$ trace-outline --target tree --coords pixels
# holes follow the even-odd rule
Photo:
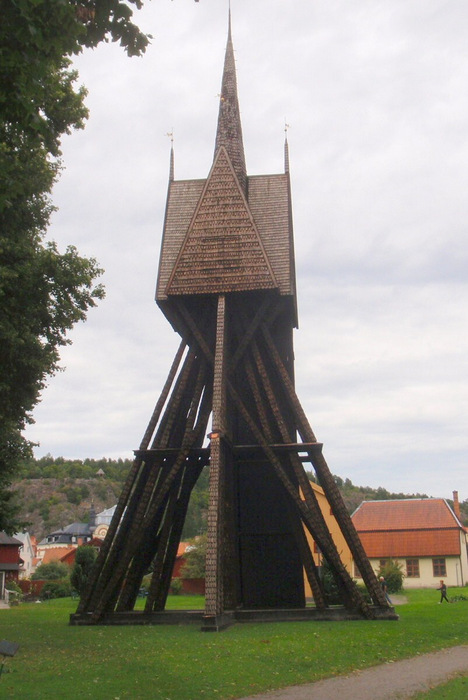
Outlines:
[[[205,578],[205,564],[207,540],[206,535],[202,535],[189,540],[190,547],[189,545],[184,556],[185,562],[181,570],[182,576],[185,578]]]
[[[31,577],[32,580],[62,580],[67,578],[69,574],[69,567],[61,561],[52,561],[51,562],[39,565]]]
[[[75,563],[72,570],[70,578],[71,584],[72,586],[80,596],[85,588],[96,557],[96,551],[94,547],[84,545],[77,548],[75,558]]]
[[[11,534],[22,525],[17,519],[17,509],[9,487],[21,461],[31,455],[32,445],[25,440],[22,434],[48,378],[59,370],[59,349],[68,342],[67,333],[78,321],[86,319],[87,312],[104,294],[102,286],[94,282],[102,272],[95,260],[81,257],[72,245],[62,254],[53,242],[45,243],[44,239],[53,207],[49,195],[61,169],[61,137],[83,126],[88,113],[84,103],[86,90],[75,87],[77,72],[70,69],[71,57],[86,47],[93,47],[104,41],[119,41],[129,55],[142,55],[150,39],[131,22],[132,7],[141,8],[141,0],[19,0],[12,2],[1,0],[0,45],[0,436],[0,528]]]
[[[377,573],[377,577],[383,576],[387,584],[388,593],[396,593],[402,589],[404,575],[402,567],[397,561],[387,560],[384,565],[380,567]]]

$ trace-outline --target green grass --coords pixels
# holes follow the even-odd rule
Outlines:
[[[0,698],[34,700],[52,697],[56,700],[91,698],[98,700],[191,700],[197,698],[220,699],[237,698],[288,685],[304,683],[366,667],[468,642],[468,602],[438,605],[438,592],[427,590],[407,591],[408,605],[398,606],[400,621],[309,622],[235,625],[221,633],[201,633],[198,626],[68,627],[68,614],[75,611],[76,601],[65,599],[38,604],[25,604],[0,612],[0,637],[20,643],[18,654],[6,663],[10,671],[0,678]],[[170,607],[203,607],[203,599],[195,597],[171,597]],[[468,596],[468,588],[459,590]]]
[[[410,700],[462,700],[468,697],[468,676],[458,676],[447,683],[439,686],[427,692],[414,695]]]

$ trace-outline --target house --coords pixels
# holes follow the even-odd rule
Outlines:
[[[75,549],[81,545],[91,543],[94,537],[102,541],[105,537],[115,510],[116,505],[97,514],[96,515],[93,504],[90,507],[88,522],[76,522],[66,526],[65,528],[54,531],[41,540],[37,546],[37,556],[41,561],[38,563],[45,563],[44,557],[47,550],[50,549],[56,550],[62,548],[62,553],[54,552],[53,559],[58,560],[67,554],[71,549]],[[50,561],[50,557],[46,560]]]
[[[22,562],[19,572],[19,579],[29,579],[35,569],[36,563],[36,558],[37,542],[35,537],[30,535],[28,532],[22,532],[20,533],[15,533],[14,537],[21,542],[22,545],[20,550],[20,554]]]
[[[39,562],[40,565],[49,564],[53,562],[64,561],[68,555],[76,551],[76,546],[71,546],[65,547],[54,547],[48,548],[42,552],[42,557]]]
[[[376,572],[389,558],[401,564],[405,576],[404,587],[409,588],[436,587],[441,578],[450,586],[459,586],[468,584],[468,560],[465,529],[457,516],[444,499],[438,498],[362,502],[352,515],[352,519],[371,564]],[[360,572],[354,567],[354,577],[360,579]]]
[[[95,529],[93,533],[93,536],[98,538],[104,540],[110,525],[113,516],[115,512],[117,506],[116,505],[104,510],[96,515],[95,524]]]
[[[49,534],[43,539],[39,543],[37,547],[37,556],[43,560],[44,554],[47,549],[56,548],[67,548],[80,546],[91,540],[96,526],[96,515],[93,504],[91,504],[88,522],[75,522],[62,529],[54,531]]]
[[[75,563],[77,547],[74,547],[69,549],[66,553],[61,556],[59,560],[64,563],[71,568]],[[86,546],[93,547],[98,553],[104,540],[94,537],[82,546]]]
[[[353,566],[353,560],[351,552],[348,545],[332,511],[328,501],[322,488],[314,482],[310,482],[321,511],[328,529],[336,546],[342,562],[347,570],[352,576]],[[316,565],[319,569],[322,565],[322,555],[317,545],[307,529],[305,529],[306,536]],[[304,572],[304,582],[306,599],[312,598],[312,592],[308,580]]]
[[[188,542],[179,542],[178,549],[171,578],[182,578],[182,569],[185,563],[184,555],[189,550],[190,546]]]
[[[0,600],[5,599],[5,588],[9,581],[13,581],[18,582],[20,568],[22,564],[22,560],[20,556],[20,550],[22,543],[19,539],[9,536],[4,532],[0,532]]]

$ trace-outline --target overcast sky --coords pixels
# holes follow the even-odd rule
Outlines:
[[[232,0],[232,24],[247,167],[249,175],[283,172],[284,123],[288,122],[299,301],[299,329],[295,334],[297,392],[333,473],[362,485],[450,498],[457,489],[461,500],[468,498],[468,287],[467,283],[468,167],[468,11],[466,0]],[[206,178],[212,162],[227,26],[228,0],[154,0],[134,15],[141,29],[155,36],[144,58],[128,59],[120,47],[111,44],[83,54],[76,62],[81,82],[89,89],[90,118],[85,130],[64,139],[65,170],[53,194],[58,210],[49,233],[62,249],[73,243],[83,255],[96,257],[105,271],[106,299],[69,336],[74,343],[61,354],[66,370],[51,380],[27,436],[41,444],[36,453],[70,458],[129,457],[137,449],[180,340],[153,302],[168,180],[170,144],[168,133],[174,131],[175,179]]]

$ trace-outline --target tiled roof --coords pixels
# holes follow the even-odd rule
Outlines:
[[[49,563],[53,561],[59,561],[67,555],[72,551],[74,551],[75,547],[52,547],[45,550],[41,563],[44,564]]]
[[[460,555],[461,540],[460,535],[461,528],[455,516],[444,499],[409,499],[403,500],[363,502],[351,517],[368,557],[373,558],[436,556]]]
[[[189,546],[189,543],[187,542],[180,542],[178,546],[177,555],[177,557],[179,557],[183,555],[186,551]]]
[[[456,530],[414,530],[387,532],[358,532],[367,556],[372,558],[420,557],[453,556],[460,555],[460,536]]]
[[[409,499],[405,500],[379,501],[362,502],[351,518],[358,532],[410,530],[452,528],[461,529],[454,514],[444,499]]]

